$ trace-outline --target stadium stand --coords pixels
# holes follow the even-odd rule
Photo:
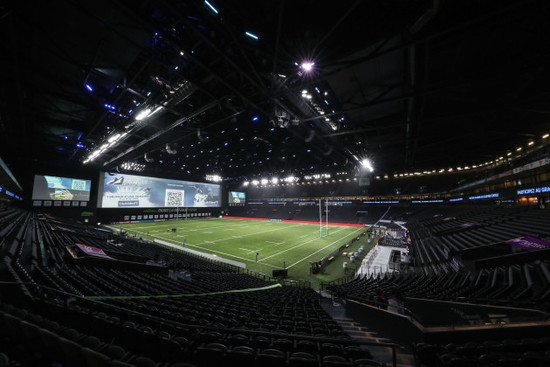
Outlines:
[[[230,268],[141,241],[114,235],[72,221],[20,211],[2,212],[2,220],[11,228],[1,239],[10,246],[3,246],[2,291],[0,300],[2,344],[8,358],[22,365],[105,366],[174,366],[182,364],[208,366],[223,361],[223,365],[282,364],[297,366],[353,366],[358,361],[379,365],[366,348],[350,349],[359,346],[320,305],[318,294],[310,288],[281,286],[271,280],[261,279]],[[109,259],[91,258],[78,250],[77,243],[100,249]],[[241,293],[234,290],[262,288],[266,289]]]
[[[415,344],[417,363],[427,366],[547,366],[550,362],[550,350],[545,332],[528,329],[522,330],[530,323],[548,324],[550,309],[550,262],[547,249],[538,250],[535,256],[528,256],[532,252],[513,249],[503,241],[524,236],[548,239],[549,211],[530,208],[498,208],[478,206],[463,207],[443,207],[421,208],[408,219],[410,253],[414,266],[406,270],[367,276],[358,276],[348,282],[339,284],[333,283],[328,288],[335,297],[408,316],[426,327],[436,326],[451,329],[467,325],[481,332],[486,327],[494,329],[494,325],[516,325],[516,334],[507,334],[503,331],[482,337],[471,334],[461,343],[461,337],[448,340],[443,336]],[[386,238],[382,240],[395,245],[396,239]],[[510,257],[507,263],[502,262],[502,257]]]

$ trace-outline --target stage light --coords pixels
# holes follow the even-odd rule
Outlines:
[[[550,134],[545,134],[541,137],[544,139],[548,138],[550,135]]]
[[[144,119],[149,116],[150,112],[151,114],[151,109],[148,108],[141,111],[135,116],[135,120],[138,121],[140,121]]]
[[[303,62],[301,65],[301,67],[304,71],[309,72],[312,70],[315,63],[311,62]]]
[[[371,172],[375,171],[374,170],[372,164],[369,159],[368,161],[366,158],[361,161],[362,168],[363,167],[367,169]]]
[[[115,134],[111,136],[110,136],[107,141],[110,143],[111,143],[119,139],[121,135],[122,134]]]
[[[205,0],[204,4],[205,2],[205,6],[206,5],[216,14],[218,14],[218,10],[211,4],[206,0]]]
[[[528,146],[530,146],[534,144],[534,141],[530,141],[528,144]]]
[[[252,119],[252,121],[257,121],[258,120],[258,116],[253,116]]]
[[[246,31],[245,34],[247,36],[256,40],[260,39],[259,38],[258,36],[250,32]]]
[[[518,147],[517,149],[516,147],[516,151],[518,151],[518,152],[522,150],[522,147]]]
[[[85,88],[89,91],[91,92],[93,91],[93,87],[89,84],[85,84]]]

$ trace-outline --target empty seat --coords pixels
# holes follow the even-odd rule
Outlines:
[[[255,358],[255,351],[250,347],[242,345],[234,347],[227,352],[227,359],[231,366],[246,366],[253,365]]]
[[[313,367],[318,365],[317,358],[313,354],[305,352],[295,352],[291,354],[289,358],[289,362],[291,366],[302,367]]]
[[[286,355],[283,351],[276,349],[270,348],[260,351],[257,355],[257,362],[259,366],[266,367],[276,367],[281,365],[286,362]]]
[[[351,366],[353,365],[350,361],[345,358],[341,356],[333,355],[323,356],[321,362],[321,366],[326,367],[336,367],[347,366]]]
[[[109,357],[99,352],[98,352],[86,347],[83,347],[81,351],[83,355],[86,362],[86,366],[89,367],[104,367],[108,366],[110,360]]]

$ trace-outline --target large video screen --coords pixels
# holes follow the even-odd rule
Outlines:
[[[53,176],[39,175],[35,175],[32,196],[32,200],[46,200],[89,201],[91,185],[91,180]]]
[[[229,206],[244,206],[246,202],[246,194],[243,192],[230,191],[228,197],[228,202]]]
[[[136,208],[167,207],[220,207],[220,185],[142,176],[114,173],[100,172],[98,203],[98,208],[125,208],[132,207]]]

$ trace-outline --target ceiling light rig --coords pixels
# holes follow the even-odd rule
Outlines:
[[[223,179],[220,175],[214,174],[207,174],[205,177],[206,180],[212,182],[222,182],[223,180]]]
[[[321,116],[325,116],[321,118],[328,127],[334,131],[338,130],[338,126],[331,118],[327,116],[327,113],[322,105],[323,104],[318,103],[313,96],[314,94],[310,93],[307,89],[303,89],[301,95],[301,96],[307,104],[308,104]],[[318,88],[315,89],[318,90]]]
[[[128,171],[142,172],[144,171],[146,166],[143,164],[138,163],[134,162],[123,162],[119,167],[120,169]]]

